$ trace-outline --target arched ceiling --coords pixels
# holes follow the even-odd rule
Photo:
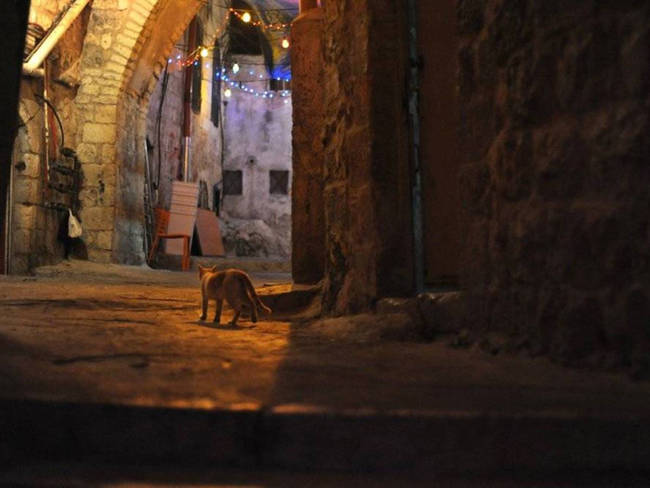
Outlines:
[[[299,0],[246,0],[257,13],[257,14],[266,24],[275,23],[290,23],[298,13],[299,4]],[[289,54],[289,50],[283,49],[280,45],[279,38],[283,37],[285,33],[270,30],[265,33],[273,52],[273,71],[270,75],[278,78],[287,79],[291,77]]]

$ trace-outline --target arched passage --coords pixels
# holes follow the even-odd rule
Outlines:
[[[145,146],[149,100],[174,45],[204,2],[175,0],[161,0],[157,2],[145,1],[135,2],[125,9],[94,6],[81,62],[82,83],[75,103],[83,126],[80,135],[79,151],[86,173],[86,183],[82,196],[84,220],[90,259],[102,262],[114,261],[131,264],[144,262],[144,212],[143,201]],[[203,45],[213,45],[214,39],[202,38]],[[224,17],[225,12],[221,11],[213,15]],[[268,193],[268,181],[264,188]]]
[[[93,7],[80,66],[82,82],[75,103],[83,127],[79,135],[78,152],[83,163],[86,182],[81,196],[89,259],[102,262],[115,261],[126,263],[142,263],[144,259],[142,194],[146,107],[149,97],[175,39],[186,27],[201,5],[199,0],[137,0],[133,2],[119,2],[108,7],[99,2]]]

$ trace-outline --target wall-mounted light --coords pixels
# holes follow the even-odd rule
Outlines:
[[[228,88],[224,91],[224,95],[226,98],[230,98],[232,94],[232,92],[230,88]]]
[[[290,47],[290,43],[289,41],[286,37],[282,40],[281,44],[282,48],[287,49]]]
[[[200,51],[200,56],[204,58],[208,56],[209,52],[207,48],[205,47],[203,47]]]
[[[240,69],[240,65],[239,67],[238,63],[234,63],[232,67],[232,70],[234,74],[238,73]]]
[[[248,12],[244,12],[241,17],[241,19],[244,23],[248,23],[250,22],[252,18],[250,13]]]

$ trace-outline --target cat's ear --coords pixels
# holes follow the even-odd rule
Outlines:
[[[217,269],[217,265],[215,265],[211,268],[210,269],[212,273],[213,271],[213,273],[218,271]]]
[[[204,275],[205,271],[205,267],[204,269],[200,264],[198,267],[198,274],[200,278]]]

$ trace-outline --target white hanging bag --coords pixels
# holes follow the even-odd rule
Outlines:
[[[82,227],[80,223],[77,219],[72,213],[71,209],[69,209],[68,232],[68,236],[71,238],[76,238],[82,236]]]

